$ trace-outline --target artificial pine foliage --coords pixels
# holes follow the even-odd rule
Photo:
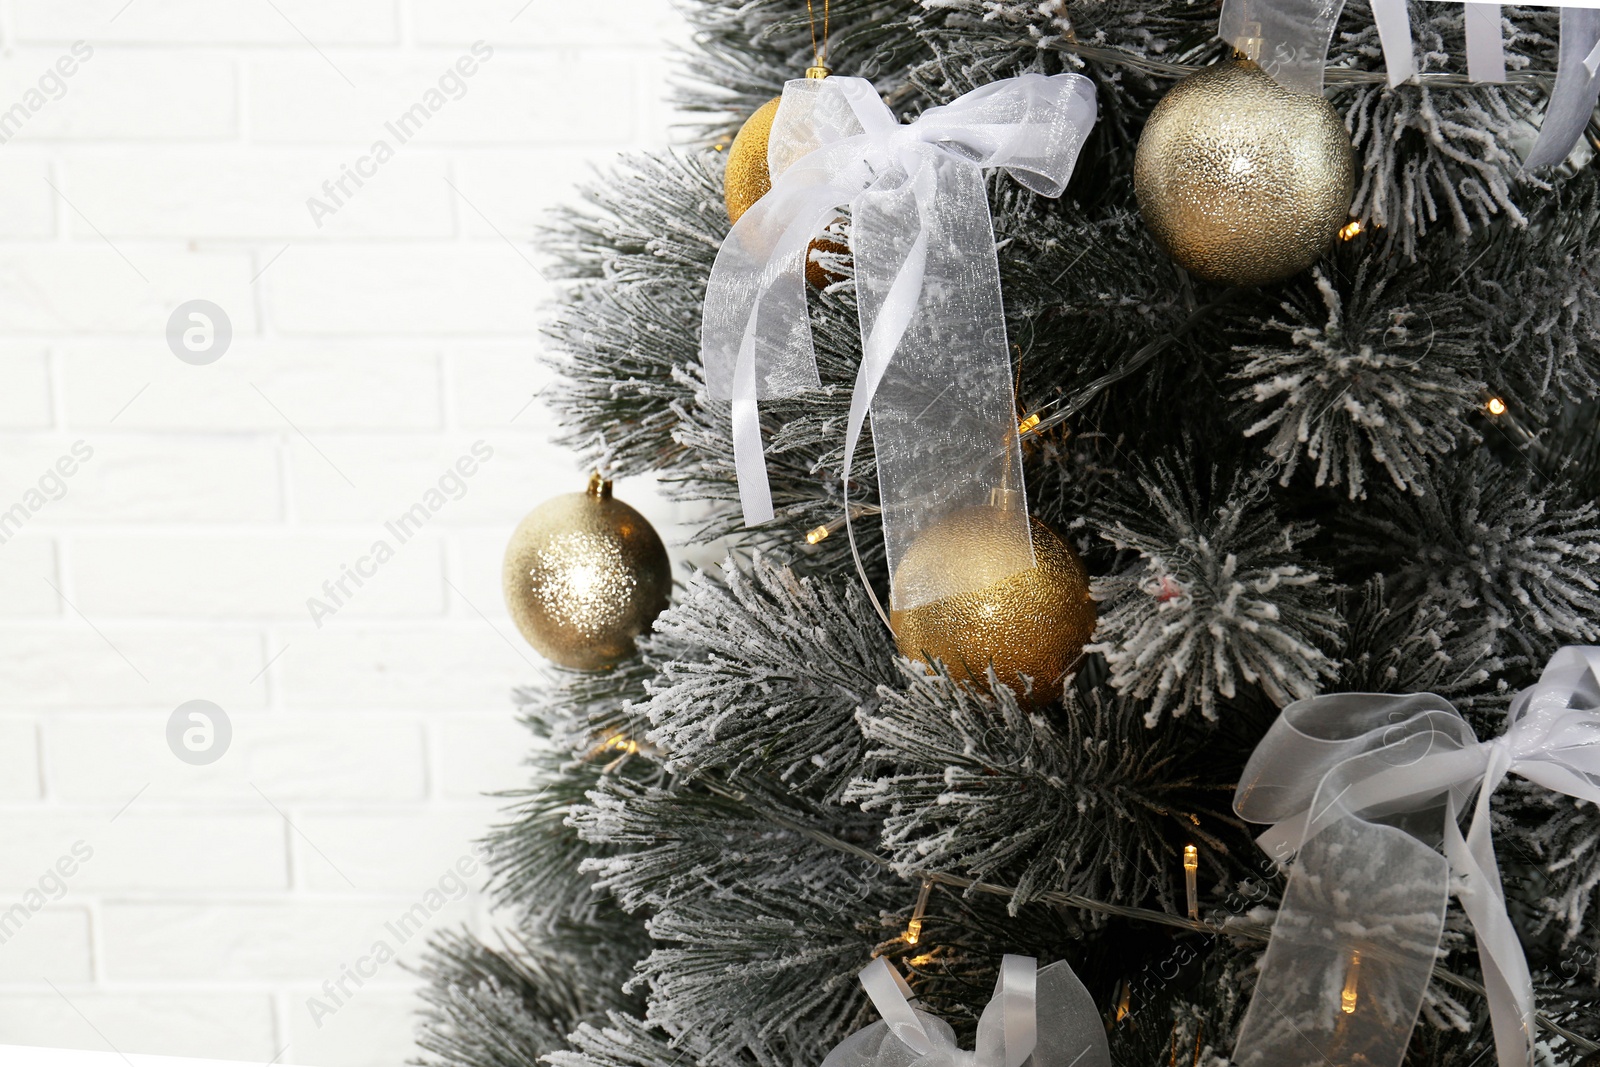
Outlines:
[[[1358,151],[1357,235],[1310,271],[1259,291],[1212,288],[1189,279],[1150,240],[1131,197],[1132,149],[1153,103],[1184,72],[1219,57],[1215,3],[1177,0],[834,0],[828,59],[838,73],[867,77],[902,118],[1009,75],[1077,71],[1096,81],[1101,115],[1064,198],[1042,199],[1001,178],[988,183],[1021,413],[1042,416],[1023,446],[1031,510],[1068,536],[1094,575],[1101,616],[1094,644],[1057,704],[1035,709],[902,660],[871,608],[842,535],[807,545],[805,531],[840,518],[843,427],[861,348],[848,257],[809,299],[823,389],[761,409],[777,521],[750,531],[740,521],[727,407],[708,398],[697,350],[705,283],[726,232],[719,152],[746,116],[813,60],[805,0],[681,0],[695,36],[678,105],[698,118],[697,139],[678,150],[618,160],[542,242],[566,286],[549,328],[563,441],[614,475],[658,473],[672,493],[707,506],[703,536],[735,545],[723,568],[688,574],[635,660],[520,694],[530,740],[529,782],[490,837],[496,899],[517,929],[493,946],[456,933],[434,942],[419,1062],[432,1067],[815,1067],[838,1041],[874,1017],[854,977],[876,952],[897,961],[925,1004],[969,1039],[1005,951],[1070,961],[1105,1013],[1118,1066],[1227,1064],[1283,884],[1228,804],[1246,758],[1284,702],[1323,691],[1439,692],[1492,737],[1510,700],[1560,644],[1600,641],[1600,184],[1587,164],[1533,177],[1518,173],[1550,80],[1469,86],[1464,78],[1387,88],[1370,8],[1350,0],[1332,42],[1328,88]],[[1494,799],[1499,862],[1541,997],[1540,1063],[1573,1064],[1600,1039],[1600,813],[1513,780]],[[1473,935],[1454,904],[1408,1065],[1470,1067],[1492,1060]],[[1416,0],[1410,10],[1421,71],[1463,75],[1462,6]],[[1556,10],[1504,8],[1508,69],[1547,74],[1555,68]],[[1202,926],[1185,918],[1182,846],[1200,845]],[[882,542],[870,517],[855,524],[868,580],[886,586]],[[877,498],[869,446],[857,456],[852,502]],[[903,937],[922,887],[929,887],[920,938]]]

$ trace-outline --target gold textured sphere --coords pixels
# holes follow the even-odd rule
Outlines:
[[[1348,220],[1355,182],[1355,160],[1348,133],[1336,111],[1323,97],[1286,90],[1252,61],[1237,59],[1216,64],[1180,80],[1154,108],[1139,140],[1134,165],[1134,186],[1142,217],[1156,239],[1178,263],[1200,279],[1232,285],[1258,285],[1287,278],[1316,262]]]
[[[746,210],[770,190],[771,182],[768,161],[768,142],[781,97],[776,97],[759,107],[743,125],[728,149],[725,176],[725,203],[730,222],[737,222]]]
[[[743,214],[772,188],[767,149],[781,96],[764,104],[745,122],[729,147],[725,175],[725,203],[730,222],[736,223]],[[814,260],[815,253],[822,251],[837,255],[847,252],[847,247],[839,242],[820,236],[809,245],[805,269],[807,280],[815,288],[824,288],[841,277]]]
[[[522,520],[508,543],[502,571],[505,601],[518,630],[541,655],[562,666],[581,669],[599,669],[611,666],[635,652],[635,640],[667,605],[671,586],[670,562],[665,547],[650,523],[632,507],[612,498],[611,483],[595,475],[586,492],[559,496],[546,501]]]
[[[914,608],[891,611],[890,622],[901,654],[926,662],[937,657],[955,679],[984,683],[991,662],[999,680],[1023,697],[1023,674],[1033,678],[1033,690],[1026,702],[1036,706],[1052,702],[1061,696],[1064,678],[1078,660],[1096,625],[1096,611],[1085,566],[1072,548],[1044,523],[1029,519],[1036,566],[1026,571],[1003,576],[975,591],[948,596]],[[996,507],[973,507],[955,513],[928,528],[916,538],[895,571],[896,584],[946,583],[949,572],[982,575],[986,568],[1004,574],[1004,564],[996,556],[996,547],[1006,545],[1009,516]]]

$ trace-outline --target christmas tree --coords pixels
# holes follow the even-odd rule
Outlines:
[[[563,382],[553,400],[567,442],[609,476],[657,474],[672,493],[707,505],[703,537],[736,546],[722,568],[685,573],[635,656],[519,694],[532,749],[530,782],[491,837],[495,895],[518,929],[500,945],[457,934],[434,943],[420,1062],[436,1067],[630,1067],[814,1065],[876,1015],[856,977],[877,956],[904,971],[921,1005],[970,1043],[1006,952],[1070,964],[1094,998],[1118,1066],[1230,1062],[1288,881],[1231,803],[1248,761],[1285,705],[1324,693],[1438,694],[1485,740],[1505,732],[1508,709],[1561,646],[1600,642],[1600,189],[1584,143],[1556,167],[1523,169],[1551,97],[1565,17],[1552,7],[1503,9],[1504,82],[1468,76],[1469,4],[1411,2],[1414,73],[1391,87],[1372,7],[1353,0],[1339,16],[1326,62],[1325,96],[1354,147],[1348,212],[1317,262],[1267,284],[1229,284],[1155,228],[1135,154],[1154,107],[1182,78],[1235,59],[1214,5],[1117,0],[834,0],[749,0],[685,0],[695,36],[680,103],[702,123],[682,150],[619,160],[550,230],[544,247],[567,282],[548,335]],[[1061,679],[899,647],[866,591],[888,589],[895,560],[872,516],[880,487],[869,441],[849,467],[845,431],[863,345],[849,211],[811,246],[807,306],[821,386],[760,404],[774,519],[744,523],[729,402],[708,384],[700,337],[709,278],[730,231],[723,175],[734,133],[824,53],[835,75],[867,79],[901,123],[1007,78],[1077,74],[1092,82],[1098,114],[1061,197],[986,170],[1027,512],[1058,533],[1089,572],[1097,616],[1091,642]],[[1493,791],[1494,854],[1539,1005],[1531,1028],[1539,1063],[1573,1064],[1600,1046],[1600,823],[1593,805],[1514,775]],[[1460,900],[1450,902],[1404,1062],[1467,1067],[1495,1060],[1480,938]],[[1061,620],[1031,614],[1007,626],[1005,655],[1027,668]],[[1395,922],[1363,931],[1378,952],[1409,935]],[[1359,956],[1341,977],[1347,999],[1385,994],[1358,985]],[[1379,903],[1343,903],[1355,925]]]

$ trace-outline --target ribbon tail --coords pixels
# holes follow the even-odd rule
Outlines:
[[[1360,1063],[1375,1067],[1400,1067],[1423,1001],[1445,919],[1449,868],[1443,856],[1400,830],[1351,818],[1338,821],[1303,843],[1260,966],[1261,973],[1240,1030],[1234,1060],[1242,1067],[1282,1067],[1286,1064]],[[1356,927],[1341,912],[1339,902],[1346,900],[1382,902],[1382,912]],[[1385,934],[1364,934],[1374,926],[1397,928]]]
[[[1464,21],[1469,78],[1476,83],[1505,83],[1506,75],[1501,9],[1499,3],[1483,3],[1470,0],[1464,4]]]
[[[772,520],[774,514],[761,435],[753,352],[753,339],[747,336],[742,343],[735,369],[731,407],[731,425],[736,473],[745,526],[754,526]]]
[[[1406,0],[1372,0],[1371,5],[1385,59],[1388,84],[1392,89],[1410,79],[1415,73],[1412,31]]]
[[[900,567],[923,532],[964,510],[995,505],[997,491],[1022,489],[1020,444],[993,233],[981,170],[930,145],[905,150],[901,167],[854,204],[852,239],[862,331],[866,341],[861,384],[875,387],[869,397],[857,396],[855,419],[863,417],[859,406],[870,400],[886,550],[892,579],[891,608],[906,609],[988,586],[1035,564],[1026,507],[994,508],[980,520],[992,529],[984,552],[967,567]]]
[[[1576,145],[1600,97],[1600,81],[1586,65],[1586,60],[1600,43],[1600,10],[1590,8],[1562,7],[1560,19],[1560,42],[1557,77],[1537,140],[1524,164],[1524,170],[1530,171],[1563,162]]]
[[[1444,850],[1456,875],[1464,879],[1464,888],[1458,893],[1463,907],[1476,932],[1481,966],[1500,1067],[1530,1067],[1533,1061],[1535,993],[1521,940],[1507,913],[1505,897],[1493,848],[1489,797],[1504,777],[1511,758],[1503,746],[1496,746],[1484,778],[1469,832],[1464,839],[1455,818],[1453,803],[1445,823]]]

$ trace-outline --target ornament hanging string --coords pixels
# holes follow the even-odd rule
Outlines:
[[[829,33],[830,8],[831,0],[823,0],[823,27],[820,48],[817,35],[815,14],[812,0],[807,0],[807,11],[813,51],[813,69],[827,70],[827,53]]]
[[[769,144],[773,189],[742,216],[721,247],[708,285],[700,346],[709,393],[731,406],[735,460],[746,524],[755,525],[774,517],[761,440],[758,401],[820,388],[806,303],[805,252],[815,233],[846,204],[852,211],[851,251],[854,260],[863,351],[848,418],[842,479],[848,487],[852,454],[871,411],[890,574],[918,533],[958,509],[991,504],[995,492],[1022,492],[1020,450],[993,232],[982,171],[1000,167],[1039,195],[1060,196],[1094,117],[1094,84],[1080,75],[1027,75],[991,83],[902,126],[864,78],[795,79],[787,84]],[[912,588],[892,584],[891,601],[896,608],[922,605],[968,590],[975,576],[953,572]],[[1016,509],[1014,528],[993,547],[1012,574],[1035,566],[1026,509]]]

